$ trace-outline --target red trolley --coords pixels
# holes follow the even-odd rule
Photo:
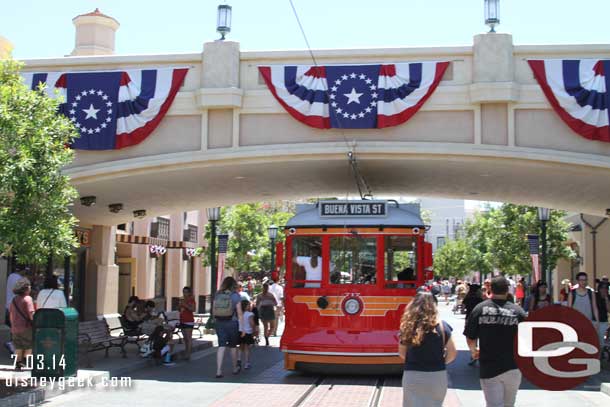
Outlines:
[[[426,281],[432,279],[432,260],[431,245],[424,241],[425,229],[418,204],[399,204],[394,201],[324,201],[313,204],[298,205],[296,214],[285,226],[286,239],[284,247],[278,247],[278,266],[285,266],[286,273],[285,304],[286,325],[281,341],[281,349],[284,353],[285,368],[291,370],[310,365],[401,365],[397,349],[399,323],[405,306]]]

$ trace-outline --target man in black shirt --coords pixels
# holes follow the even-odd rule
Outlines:
[[[480,378],[481,386],[485,396],[487,407],[506,406],[514,406],[516,396],[521,380],[521,374],[516,365],[513,354],[513,345],[514,339],[517,334],[517,324],[525,319],[525,312],[521,307],[506,300],[510,283],[503,277],[495,277],[491,283],[492,299],[487,299],[476,306],[469,316],[466,324],[465,333],[472,357],[480,361]],[[477,348],[477,341],[480,349]]]

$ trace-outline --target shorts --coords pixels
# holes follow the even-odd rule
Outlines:
[[[32,328],[27,328],[23,331],[18,333],[12,333],[12,341],[16,349],[21,350],[32,349],[33,342],[32,335]]]
[[[275,320],[275,312],[273,307],[271,306],[261,306],[259,310],[259,315],[261,320],[264,321],[271,321]]]
[[[182,330],[187,329],[191,329],[191,331],[194,327],[194,322],[191,322],[187,323],[179,323],[176,327]]]
[[[255,343],[254,339],[253,334],[249,334],[247,333],[242,337],[240,337],[240,344],[248,345],[252,345]]]
[[[229,347],[233,348],[237,346],[240,338],[238,321],[233,319],[225,320],[215,319],[215,329],[218,339],[218,347]]]

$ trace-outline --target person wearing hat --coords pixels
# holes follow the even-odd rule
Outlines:
[[[13,289],[15,295],[11,301],[9,308],[9,313],[11,325],[11,334],[13,343],[16,349],[16,366],[17,370],[21,370],[25,363],[26,358],[32,353],[32,333],[33,316],[35,311],[33,300],[30,295],[31,291],[31,284],[27,278],[23,278],[17,281]]]
[[[608,314],[610,311],[609,284],[602,280],[597,287],[596,299],[598,311],[599,318],[598,329],[598,333],[600,341],[600,347],[602,351],[600,354],[603,354],[604,346],[606,342],[605,337],[608,330],[609,323],[608,322]]]
[[[275,319],[272,325],[272,336],[277,336],[277,329],[280,322],[283,318],[283,307],[284,291],[283,287],[279,284],[279,277],[278,273],[274,272],[269,283],[270,284],[269,291],[275,297],[277,304],[275,308]]]
[[[568,305],[569,293],[570,295],[571,289],[571,280],[566,278],[561,281],[561,284],[562,288],[560,289],[559,296],[561,305],[566,306]]]

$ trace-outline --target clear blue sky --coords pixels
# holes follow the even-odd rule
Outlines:
[[[134,54],[200,52],[204,42],[216,39],[216,7],[223,1],[201,0],[18,0],[7,5],[0,5],[0,33],[16,46],[13,54],[15,58],[58,57],[70,53],[74,45],[74,28],[70,20],[76,15],[92,11],[97,7],[120,22],[121,26],[117,34],[116,49],[117,54]],[[312,48],[336,48],[471,45],[473,35],[487,30],[483,22],[483,0],[293,0],[306,30]],[[501,24],[498,31],[513,33],[514,44],[555,44],[610,43],[610,0],[501,0]],[[241,50],[305,49],[305,45],[294,17],[288,0],[233,0],[226,3],[233,6],[233,31],[228,37],[241,43]]]

